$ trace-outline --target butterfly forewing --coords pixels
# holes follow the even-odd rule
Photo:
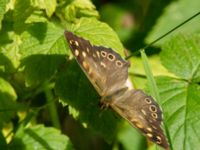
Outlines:
[[[140,130],[147,138],[161,146],[167,150],[170,150],[168,143],[164,134],[160,126],[162,121],[162,113],[157,103],[153,99],[152,97],[148,96],[140,90],[129,89],[125,84],[127,80],[128,76],[128,71],[129,63],[122,59],[119,54],[112,50],[112,49],[101,46],[95,46],[91,45],[89,41],[75,35],[69,31],[65,31],[65,36],[67,40],[71,50],[77,61],[97,91],[102,97],[101,101],[105,106],[109,106],[124,118],[130,122],[130,124],[134,126]]]
[[[72,33],[66,30],[65,35],[65,36],[68,42],[74,56],[81,67],[100,95],[103,96],[111,94],[115,91],[120,89],[124,84],[125,87],[125,83],[128,77],[128,71],[129,63],[128,63],[120,57],[121,56],[109,48],[107,48],[100,46],[92,46],[89,42],[89,41],[77,36]]]

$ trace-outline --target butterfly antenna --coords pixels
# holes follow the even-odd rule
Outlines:
[[[199,12],[195,14],[186,20],[175,27],[173,28],[169,31],[161,36],[155,40],[151,42],[151,43],[140,49],[133,53],[125,58],[127,60],[133,56],[137,54],[141,51],[141,49],[145,49],[151,46],[157,42],[165,37],[177,29],[181,26],[185,24],[200,14],[200,10]]]

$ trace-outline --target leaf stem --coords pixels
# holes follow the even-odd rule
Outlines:
[[[156,39],[149,44],[142,48],[136,51],[125,58],[127,60],[133,56],[139,53],[138,51],[140,51],[144,49],[144,50],[151,46],[168,35],[177,29],[191,20],[197,16],[200,15],[200,11],[198,12],[189,18],[187,19],[186,20],[175,27],[173,28],[169,31]]]
[[[44,85],[44,89],[47,101],[49,113],[50,113],[51,119],[54,127],[58,128],[59,130],[60,128],[60,124],[58,115],[54,100],[53,99],[53,95],[49,87],[49,86],[48,82],[45,82]]]

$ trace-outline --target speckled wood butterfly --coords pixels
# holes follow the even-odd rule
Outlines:
[[[152,97],[148,96],[141,90],[132,89],[128,88],[126,83],[128,78],[128,71],[129,63],[122,59],[120,55],[111,49],[100,46],[91,45],[89,41],[75,35],[71,32],[65,30],[65,36],[71,50],[75,58],[82,69],[99,94],[102,98],[101,101],[103,105],[111,107],[114,110],[121,116],[126,119],[129,123],[139,129],[147,138],[156,143],[167,150],[170,150],[169,145],[163,132],[160,126],[162,121],[162,113],[158,105]]]

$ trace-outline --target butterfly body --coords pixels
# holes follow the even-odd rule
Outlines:
[[[70,48],[78,63],[84,72],[99,94],[102,97],[101,102],[104,106],[109,106],[132,125],[141,131],[147,138],[161,146],[169,150],[169,145],[163,132],[160,126],[162,121],[162,113],[158,105],[153,98],[147,95],[141,90],[132,89],[127,86],[128,74],[128,67],[130,66],[128,62],[121,58],[121,56],[110,48],[106,48],[102,46],[93,46],[89,41],[75,35],[71,32],[65,30],[65,36]]]

